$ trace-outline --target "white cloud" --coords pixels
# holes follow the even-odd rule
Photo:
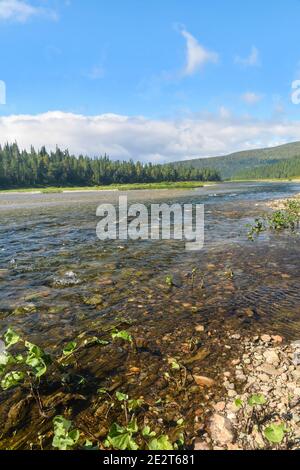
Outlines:
[[[252,105],[256,104],[262,100],[263,98],[263,96],[259,94],[252,92],[245,92],[241,97],[244,102],[250,105]]]
[[[63,148],[68,148],[73,153],[77,154],[81,153],[88,154],[92,156],[107,153],[114,159],[119,158],[163,162],[208,156],[220,155],[239,150],[270,146],[291,141],[300,140],[300,121],[262,120],[230,116],[230,114],[221,112],[217,115],[195,116],[178,120],[153,120],[142,117],[132,117],[110,114],[95,116],[86,116],[56,111],[38,115],[20,115],[0,117],[0,129],[1,143],[18,141],[20,147],[30,149],[31,144],[38,148],[45,144],[48,149],[55,149],[56,144]]]
[[[258,66],[260,63],[259,56],[259,52],[258,50],[254,45],[251,50],[250,54],[248,57],[242,58],[240,56],[236,56],[235,61],[235,62],[245,66],[247,67],[251,67]]]
[[[198,42],[196,38],[192,36],[189,32],[182,28],[181,32],[182,36],[186,39],[186,65],[184,71],[184,75],[192,75],[196,72],[207,63],[211,62],[216,64],[218,61],[218,54],[214,52],[210,51],[206,49]]]
[[[37,16],[44,16],[48,17],[52,19],[57,19],[57,14],[52,10],[42,7],[33,6],[29,1],[21,0],[0,0],[0,21],[10,20],[11,21],[21,22],[25,22],[31,18]]]

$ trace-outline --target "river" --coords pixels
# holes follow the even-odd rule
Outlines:
[[[205,245],[202,251],[189,253],[185,249],[185,243],[180,241],[99,241],[96,236],[96,207],[103,202],[116,203],[120,193],[12,194],[0,194],[0,333],[11,326],[29,340],[54,353],[61,350],[67,342],[78,338],[103,335],[112,327],[125,328],[138,340],[140,355],[125,359],[120,350],[103,350],[104,357],[86,355],[85,372],[96,382],[87,392],[90,404],[95,400],[95,387],[107,386],[117,382],[131,395],[142,394],[150,400],[154,393],[162,399],[165,392],[160,391],[160,371],[164,370],[167,358],[172,357],[182,361],[194,339],[195,327],[202,325],[205,332],[212,332],[221,340],[227,330],[240,331],[278,333],[290,339],[300,339],[300,274],[299,263],[300,247],[298,234],[264,234],[255,242],[248,241],[247,224],[264,211],[266,201],[290,196],[300,192],[300,185],[292,183],[229,183],[188,191],[133,191],[127,193],[130,202],[200,203],[205,205]],[[211,336],[204,335],[197,347],[210,347],[211,356],[201,366],[201,372],[214,377],[222,367],[224,353],[217,344],[211,343]],[[5,401],[11,405],[12,393],[6,391],[2,398],[3,406],[2,418],[5,422]],[[128,373],[128,363],[142,371],[138,378]],[[175,280],[172,288],[166,285],[167,275]],[[27,448],[28,444],[23,434],[22,448]]]

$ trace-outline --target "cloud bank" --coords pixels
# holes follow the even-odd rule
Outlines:
[[[167,162],[192,158],[221,155],[240,150],[245,149],[273,146],[292,141],[300,140],[300,121],[292,121],[258,120],[247,118],[235,117],[223,112],[218,115],[194,116],[177,120],[155,120],[142,117],[132,117],[110,114],[105,114],[97,116],[87,116],[57,111],[36,115],[20,115],[0,117],[0,128],[1,144],[15,141],[23,148],[30,149],[31,144],[38,148],[44,145],[50,150],[54,150],[57,145],[64,149],[68,148],[74,154],[86,154],[93,156],[108,153],[112,159],[130,159],[157,162]]]

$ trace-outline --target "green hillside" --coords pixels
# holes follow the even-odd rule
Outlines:
[[[242,170],[241,172],[236,174],[233,179],[243,180],[244,179],[250,180],[248,179],[290,179],[300,177],[300,156],[289,159],[286,159],[278,162],[271,165],[267,165],[261,166],[255,168]]]
[[[259,173],[254,171],[261,167],[268,167],[278,163],[279,162],[296,158],[294,157],[300,156],[300,142],[295,142],[275,147],[255,150],[243,151],[220,157],[207,158],[190,160],[175,163],[176,166],[185,166],[199,169],[208,168],[214,168],[220,173],[223,179],[228,179],[240,177],[247,175]],[[295,171],[295,165],[293,165],[293,171]],[[267,173],[265,168],[263,172]],[[294,176],[300,176],[300,170],[299,174]]]

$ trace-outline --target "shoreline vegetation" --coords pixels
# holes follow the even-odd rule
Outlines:
[[[209,182],[189,181],[164,182],[152,183],[112,184],[114,185],[86,186],[61,186],[63,187],[56,186],[13,188],[8,189],[0,187],[0,194],[17,194],[22,193],[35,194],[39,194],[89,192],[101,192],[151,190],[171,190],[175,189],[182,190],[197,189],[205,187],[214,186],[223,183],[233,184],[244,183],[300,183],[300,177],[297,179],[276,179],[256,180],[252,179],[246,180],[210,181]],[[275,208],[276,201],[271,201],[269,207]],[[300,198],[300,194],[293,197]]]
[[[196,189],[209,186],[214,186],[220,182],[206,182],[204,183],[196,181],[185,181],[179,182],[144,183],[122,184],[99,186],[80,186],[70,187],[66,186],[62,187],[40,187],[1,189],[0,187],[0,194],[29,193],[36,194],[61,193],[92,192],[97,191],[101,192],[118,191],[150,190],[161,190],[176,189],[181,190]]]
[[[209,181],[205,182],[195,181],[184,181],[168,182],[146,183],[117,184],[107,185],[85,186],[47,186],[27,187],[17,188],[19,187],[3,188],[0,187],[0,194],[16,194],[20,193],[39,194],[89,192],[102,192],[146,190],[171,190],[175,189],[182,190],[197,189],[211,186],[215,186],[221,183],[227,184],[250,183],[300,183],[300,176],[299,178],[289,179],[273,179],[257,180],[253,179],[245,180],[239,180]],[[275,205],[276,201],[272,201],[270,207],[276,208]],[[296,198],[300,198],[300,193],[299,196],[293,196]]]
[[[222,176],[213,168],[206,168],[198,169],[190,167],[183,167],[177,168],[170,164],[147,163],[130,161],[111,160],[107,155],[91,157],[82,155],[77,156],[69,154],[68,150],[63,151],[57,147],[55,152],[48,152],[44,146],[37,152],[32,146],[31,151],[21,150],[16,143],[11,145],[7,144],[3,147],[0,146],[0,188],[5,189],[15,188],[64,187],[84,187],[141,184],[166,184],[195,181],[199,182],[220,181]]]

